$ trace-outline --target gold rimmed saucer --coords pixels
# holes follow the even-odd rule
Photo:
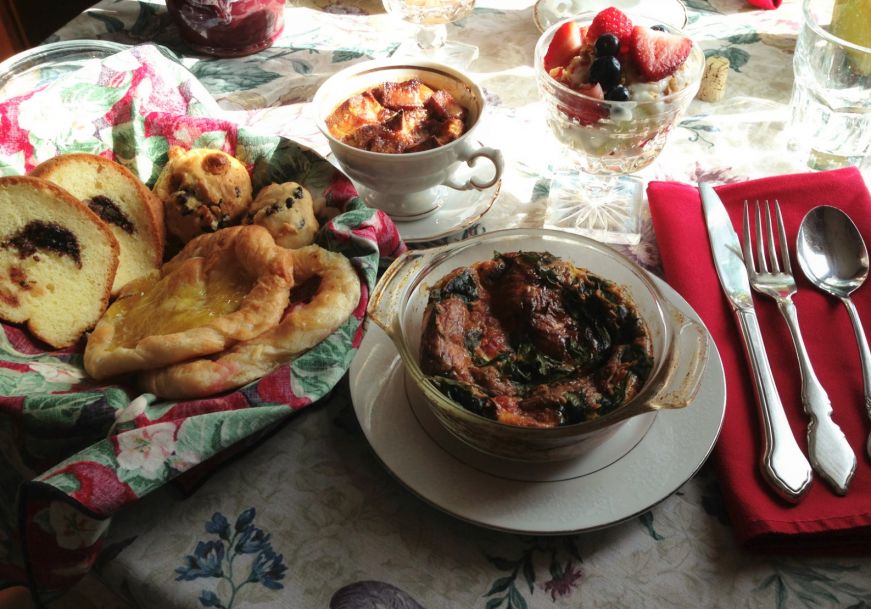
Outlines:
[[[493,206],[500,192],[502,181],[500,180],[488,188],[481,190],[474,189],[462,191],[443,186],[437,187],[436,192],[437,211],[424,214],[420,219],[395,221],[398,232],[407,246],[413,249],[422,249],[461,240],[484,232],[481,221]],[[473,168],[462,167],[457,173],[457,179],[466,179],[474,175],[482,181],[492,175],[492,167],[484,162]],[[361,198],[366,201],[368,189],[352,180]],[[336,164],[334,157],[330,152],[326,159]]]

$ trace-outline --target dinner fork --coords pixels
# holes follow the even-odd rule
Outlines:
[[[758,266],[754,260],[750,232],[749,203],[744,200],[742,245],[745,263],[752,287],[755,291],[773,298],[786,321],[797,353],[801,379],[801,392],[803,407],[810,420],[807,431],[809,458],[812,466],[840,495],[844,495],[855,472],[857,460],[842,431],[832,419],[832,410],[829,398],[814,372],[800,331],[796,309],[791,297],[797,290],[791,267],[789,254],[779,202],[775,199],[776,226],[780,248],[780,262],[778,257],[772,220],[771,207],[766,199],[765,214],[767,238],[767,260],[759,201],[755,205],[755,235]]]

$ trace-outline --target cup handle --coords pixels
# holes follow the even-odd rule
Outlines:
[[[472,167],[478,158],[482,157],[486,158],[492,162],[495,168],[495,173],[493,178],[487,181],[480,181],[474,177],[469,179],[464,182],[457,181],[453,176],[449,176],[443,184],[453,189],[460,190],[465,190],[476,189],[481,190],[489,188],[498,182],[501,178],[504,168],[504,160],[502,152],[497,149],[489,147],[481,147],[472,150],[461,156],[460,161],[465,161],[468,166]]]
[[[666,381],[656,396],[649,401],[650,410],[673,409],[686,407],[695,397],[701,383],[701,379],[708,357],[709,340],[707,331],[700,323],[687,317],[676,309],[672,308],[671,314],[679,329],[676,334],[675,353],[679,354]]]

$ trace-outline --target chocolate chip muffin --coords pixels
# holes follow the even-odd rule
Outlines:
[[[311,194],[297,182],[287,182],[282,184],[273,183],[261,189],[252,203],[246,218],[246,223],[261,225],[267,229],[279,245],[293,249],[312,244],[319,228],[319,224],[314,214]]]
[[[174,145],[169,152],[169,160],[156,181],[153,190],[157,197],[163,201],[167,233],[183,244],[201,234],[214,232],[224,227],[236,224],[246,212],[252,200],[252,187],[250,177],[245,166],[234,157],[222,151],[213,149],[195,149],[187,150]]]

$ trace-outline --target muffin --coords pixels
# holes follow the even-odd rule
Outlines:
[[[312,244],[319,228],[319,224],[313,210],[313,201],[310,193],[296,182],[287,182],[282,184],[273,183],[261,189],[252,203],[246,218],[246,223],[260,225],[267,229],[279,245],[293,249]]]
[[[167,234],[183,244],[201,234],[214,232],[224,227],[236,224],[247,211],[252,199],[252,188],[250,176],[245,166],[233,156],[216,149],[195,149],[187,150],[173,145],[169,152],[169,160],[156,181],[153,190],[155,194],[163,203]]]

